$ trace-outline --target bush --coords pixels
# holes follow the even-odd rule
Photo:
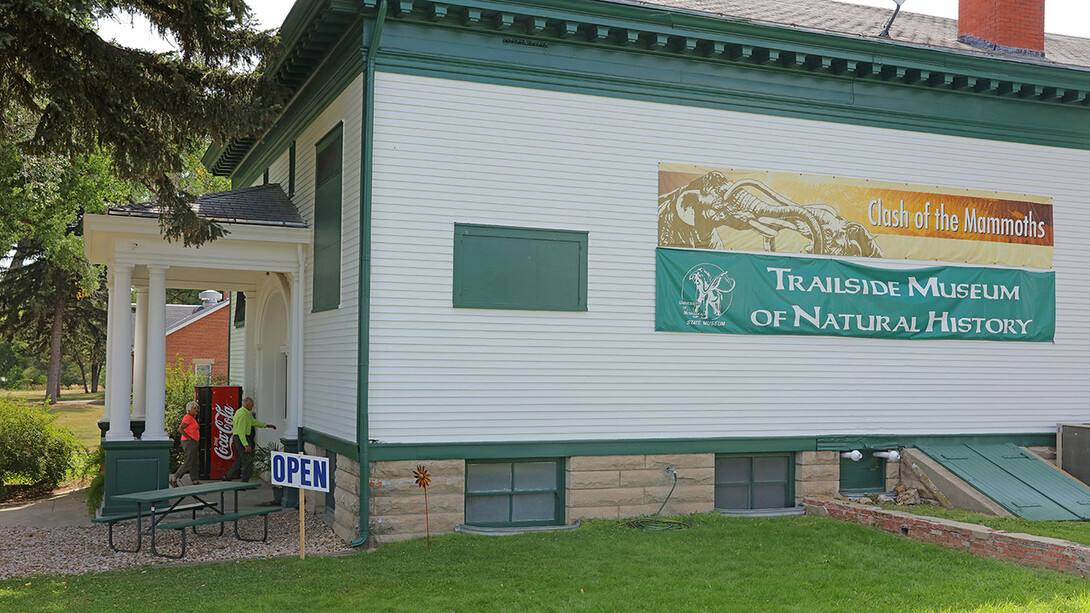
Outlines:
[[[178,469],[184,460],[184,454],[181,447],[179,427],[182,419],[185,414],[185,405],[189,402],[195,400],[195,387],[198,383],[198,379],[194,370],[186,369],[180,358],[175,364],[167,368],[166,377],[165,402],[165,427],[168,435],[174,442],[170,455],[170,468],[171,474]]]
[[[32,405],[8,397],[0,399],[0,492],[5,482],[9,483],[16,478],[32,484],[44,484],[54,488],[64,479],[73,462],[74,455],[83,448],[74,434],[68,429],[55,423],[55,417],[45,407]]]

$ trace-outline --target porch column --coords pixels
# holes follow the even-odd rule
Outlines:
[[[148,265],[149,278],[148,295],[146,366],[146,425],[142,440],[165,440],[169,438],[165,431],[165,342],[166,330],[165,313],[166,291],[166,274],[169,267],[163,266]]]
[[[106,380],[105,382],[103,412],[99,422],[108,422],[110,415],[109,413],[111,405],[111,394],[109,378],[112,372],[111,363],[111,357],[114,345],[113,324],[115,301],[114,294],[112,290],[113,278],[113,274],[112,265],[107,268],[107,292],[108,296],[107,313],[107,331],[105,365]]]
[[[110,354],[110,369],[107,373],[107,390],[109,390],[109,407],[110,427],[104,438],[108,441],[133,440],[130,424],[130,396],[132,380],[130,349],[132,339],[130,317],[132,265],[122,264],[110,264],[112,278],[108,296],[108,338],[112,343]]]
[[[136,305],[133,353],[133,379],[132,416],[134,420],[145,420],[146,390],[146,374],[148,299],[148,287],[136,287]]]
[[[298,261],[297,270],[292,274],[290,311],[289,374],[289,388],[287,424],[285,439],[296,439],[302,422],[303,390],[302,391],[304,345],[303,341],[304,295],[304,270],[305,262],[302,245],[297,245],[297,255]]]

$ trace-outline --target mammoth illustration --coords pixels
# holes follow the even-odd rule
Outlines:
[[[775,239],[781,230],[794,230],[811,241],[804,253],[847,256],[881,257],[882,253],[874,238],[861,224],[846,220],[831,206],[824,204],[800,205],[782,196],[759,181],[745,178],[732,182],[719,172],[712,171],[673,191],[661,196],[659,200],[659,245],[722,249],[722,244],[716,229],[725,225],[735,229],[756,231],[763,239],[765,251],[775,251]]]

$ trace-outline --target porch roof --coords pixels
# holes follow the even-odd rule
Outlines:
[[[306,228],[306,223],[279,184],[268,184],[247,188],[207,194],[198,197],[191,207],[199,217],[215,221],[235,224],[268,225],[302,228]],[[157,218],[161,212],[157,202],[152,201],[109,208],[108,215]]]

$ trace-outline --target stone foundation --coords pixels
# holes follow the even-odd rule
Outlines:
[[[427,499],[429,513],[427,519],[432,534],[453,533],[455,525],[464,522],[465,460],[431,460],[427,461],[402,461],[372,462],[370,474],[370,533],[376,544],[426,536],[426,525],[424,491],[414,481],[413,473],[418,465],[425,465],[431,476]]]
[[[839,451],[802,451],[795,454],[795,493],[796,503],[809,496],[834,496],[838,494],[840,487],[840,462]]]
[[[669,500],[662,512],[665,515],[681,515],[712,511],[714,498],[714,454],[681,454],[671,455],[577,456],[568,460],[565,472],[566,502],[566,523],[589,519],[612,519],[634,517],[656,513],[669,493]],[[671,495],[674,478],[668,468],[673,468],[677,475],[677,484]]]
[[[337,453],[337,468],[333,478],[335,503],[332,515],[332,526],[336,535],[347,542],[351,542],[359,536],[359,462],[355,459]],[[324,514],[328,522],[325,505],[325,495],[320,492],[308,492],[306,496],[306,511],[310,513]],[[324,448],[310,443],[305,443],[304,450],[307,455],[325,457],[327,452]]]

